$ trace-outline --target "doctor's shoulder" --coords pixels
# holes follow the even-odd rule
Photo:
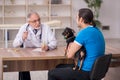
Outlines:
[[[41,24],[41,25],[43,29],[47,30],[51,30],[51,27],[48,25],[44,23]]]
[[[45,27],[51,27],[49,25],[45,23],[41,23],[42,26]]]

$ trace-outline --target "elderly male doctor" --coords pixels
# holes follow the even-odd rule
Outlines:
[[[13,47],[20,47],[22,44],[24,48],[28,48],[32,47],[33,48],[38,47],[42,47],[42,49],[47,50],[45,51],[55,49],[57,45],[57,42],[53,32],[51,31],[50,27],[44,24],[41,24],[40,17],[38,14],[39,13],[33,12],[31,13],[29,13],[27,17],[28,19],[28,23],[25,24],[20,28],[18,33],[15,38],[13,42]],[[44,44],[44,47],[41,46]]]
[[[49,50],[52,50],[56,48],[57,46],[57,42],[53,32],[51,31],[50,27],[44,24],[41,24],[40,17],[38,14],[39,13],[33,12],[31,13],[29,13],[27,17],[28,19],[28,23],[27,23],[22,26],[21,27],[19,30],[19,31],[16,36],[13,42],[13,47],[17,47],[15,48],[23,46],[25,48],[32,48],[30,47],[34,48],[41,47],[43,51],[44,49],[45,51]],[[26,72],[19,72],[19,80],[31,80],[29,71],[24,71]]]

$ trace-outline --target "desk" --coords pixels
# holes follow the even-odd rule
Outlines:
[[[46,70],[54,68],[55,66],[61,63],[73,63],[73,61],[67,59],[64,55],[64,49],[63,47],[59,47],[56,49],[51,51],[45,52],[37,52],[31,51],[34,49],[30,48],[25,48],[27,49],[21,48],[16,48],[18,49],[12,48],[3,48],[5,49],[1,48],[0,51],[0,80],[3,80],[3,72],[18,71],[26,71],[41,70]]]
[[[112,53],[113,54],[112,57],[111,65],[109,66],[114,67],[120,67],[120,39],[106,39],[106,49],[105,53],[107,54],[108,53]]]

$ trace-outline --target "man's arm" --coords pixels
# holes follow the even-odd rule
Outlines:
[[[74,42],[71,42],[68,47],[67,52],[67,57],[69,58],[73,58],[75,54],[81,47],[81,46]]]

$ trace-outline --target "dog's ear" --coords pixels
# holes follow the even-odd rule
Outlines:
[[[67,27],[66,26],[66,30],[68,28],[70,31],[71,29],[73,33],[75,33],[74,29]]]
[[[66,27],[62,33],[63,37],[65,35]]]
[[[64,37],[66,33],[68,33],[74,35],[75,32],[72,28],[66,27],[62,33],[62,34]]]

